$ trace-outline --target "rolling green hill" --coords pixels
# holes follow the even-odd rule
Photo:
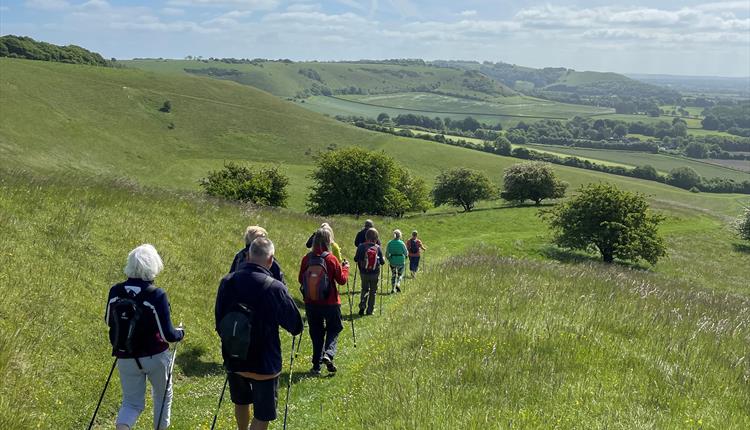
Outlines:
[[[164,256],[165,269],[156,282],[170,294],[175,321],[185,321],[188,335],[179,350],[175,372],[174,430],[208,428],[223,380],[212,309],[217,284],[239,245],[245,224],[264,224],[277,245],[277,256],[292,279],[307,236],[322,220],[300,214],[315,151],[351,145],[385,151],[428,180],[446,167],[467,166],[487,172],[498,183],[503,169],[519,160],[434,143],[368,132],[332,120],[254,88],[214,79],[29,61],[0,59],[0,247],[3,263],[0,273],[0,428],[85,427],[111,363],[102,312],[108,286],[121,279],[126,252],[141,242],[152,242]],[[290,428],[408,429],[497,428],[745,428],[750,424],[747,362],[749,261],[747,246],[734,239],[726,224],[747,202],[747,196],[695,194],[656,183],[555,166],[556,172],[573,185],[604,180],[648,194],[653,206],[668,218],[662,228],[670,256],[652,268],[600,265],[587,254],[565,252],[549,245],[549,233],[536,207],[510,207],[489,203],[466,215],[442,208],[403,219],[375,219],[384,237],[394,228],[419,229],[429,249],[425,256],[425,272],[400,295],[383,297],[383,316],[356,319],[358,347],[353,349],[349,327],[341,334],[337,376],[316,379],[306,374],[311,342],[306,338],[294,367]],[[196,196],[196,180],[228,160],[279,163],[291,178],[292,210],[253,208]],[[362,220],[335,216],[330,220],[347,256],[353,253],[349,243]],[[116,374],[101,410],[97,428],[111,428],[119,399]],[[219,428],[232,428],[231,407],[225,398]],[[284,387],[291,340],[284,334]],[[158,111],[166,99],[173,103],[170,114]],[[151,417],[145,414],[139,423],[145,428]]]
[[[373,94],[418,91],[431,91],[484,99],[515,95],[514,91],[478,72],[435,67],[424,64],[409,64],[405,65],[358,62],[305,62],[263,61],[241,64],[216,61],[160,60],[135,60],[124,62],[128,66],[156,72],[188,73],[225,79],[256,87],[281,97],[293,97],[325,94]]]
[[[414,139],[400,138],[362,130],[319,115],[256,89],[236,83],[198,77],[157,74],[131,69],[114,69],[21,60],[0,59],[0,156],[0,167],[28,169],[45,173],[76,172],[131,178],[141,184],[178,189],[196,190],[198,180],[227,161],[244,161],[254,163],[282,163],[282,169],[291,179],[290,207],[302,210],[315,154],[328,148],[356,145],[389,153],[430,182],[443,169],[457,165],[464,165],[485,171],[498,183],[503,169],[519,160]],[[699,196],[665,185],[560,166],[555,166],[562,178],[575,186],[588,182],[606,180],[628,189],[645,190],[656,199],[690,202],[706,208],[720,207],[723,212],[734,212],[740,203],[741,196]],[[165,100],[171,100],[173,108],[170,114],[158,111]]]

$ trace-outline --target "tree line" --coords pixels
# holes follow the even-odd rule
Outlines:
[[[61,46],[35,40],[29,37],[10,35],[0,37],[0,57],[19,58],[33,60],[58,62],[74,64],[82,64],[109,67],[113,67],[117,64],[115,59],[107,60],[99,54],[75,45]]]
[[[480,144],[461,139],[453,139],[441,134],[428,134],[416,132],[407,129],[398,131],[390,127],[378,124],[373,121],[367,122],[359,120],[353,124],[359,127],[405,137],[412,137],[470,149],[528,160],[545,162],[607,173],[617,175],[655,181],[698,192],[750,194],[750,180],[740,182],[724,178],[703,178],[691,168],[682,168],[674,169],[667,175],[660,174],[653,166],[647,165],[631,168],[601,164],[572,156],[560,156],[522,147],[513,148],[509,140],[501,136],[496,141],[485,141]],[[684,169],[688,170],[690,180],[686,181],[682,180]]]

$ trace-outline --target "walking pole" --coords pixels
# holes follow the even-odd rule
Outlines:
[[[380,292],[379,297],[380,295],[379,302],[380,302],[379,309],[379,313],[381,317],[382,315],[382,300],[383,292],[382,288],[383,280],[383,265],[381,265],[380,268]]]
[[[357,286],[357,278],[358,268],[355,268],[354,279],[354,285],[352,288],[352,294],[353,294]],[[361,297],[361,293],[360,291],[360,295]],[[358,307],[359,309],[359,304]]]
[[[350,311],[349,317],[350,319],[353,338],[354,346],[356,349],[356,337],[354,325],[353,312],[352,301],[351,297],[349,283],[347,278],[347,284],[346,282],[347,289],[347,293]],[[356,273],[355,271],[355,275],[356,277]]]
[[[299,339],[297,342],[297,346],[296,351],[294,355],[295,358],[297,358],[299,353],[301,342],[301,341],[303,337],[304,331],[306,324],[306,314],[305,317],[303,319],[303,330],[301,334],[300,332]]]
[[[216,411],[212,421],[211,430],[214,430],[219,412],[220,411],[220,407],[222,403],[225,391],[228,381],[229,372],[227,371],[220,397]]]
[[[89,425],[88,430],[92,429],[95,419],[103,399],[109,383],[111,379],[114,369],[118,359],[116,357],[112,364],[110,372],[105,384],[104,388],[101,393],[100,397]]]
[[[164,409],[164,404],[165,404],[171,381],[174,365],[176,359],[176,355],[179,343],[178,341],[175,345],[172,359],[170,364],[167,382],[161,404],[159,416],[157,422],[157,429],[161,429],[161,422]]]
[[[283,425],[283,429],[286,430],[287,428],[288,410],[290,393],[292,384],[293,363],[294,357],[294,352],[296,336],[293,336],[292,343],[292,353],[290,357],[289,377],[285,405],[284,418]]]

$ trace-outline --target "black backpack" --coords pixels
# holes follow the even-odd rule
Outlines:
[[[249,353],[255,311],[252,307],[244,303],[236,303],[233,307],[231,311],[224,315],[219,323],[218,331],[221,339],[222,351],[222,356],[226,365],[233,362],[246,360]],[[269,276],[264,283],[264,288],[267,288],[275,279]]]
[[[109,335],[113,350],[113,355],[118,353],[136,356],[143,350],[150,334],[150,325],[145,317],[147,310],[143,302],[143,296],[155,290],[156,286],[152,284],[142,289],[137,294],[124,288],[124,293],[120,293],[116,299],[110,304],[108,324],[110,328]]]
[[[419,248],[418,243],[415,239],[411,239],[408,241],[409,245],[409,250],[412,254],[416,254],[419,253]]]

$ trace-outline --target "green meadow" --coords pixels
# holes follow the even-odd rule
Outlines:
[[[208,429],[223,381],[218,339],[214,332],[213,305],[217,284],[228,268],[247,224],[263,224],[277,245],[277,257],[293,282],[307,236],[323,219],[302,214],[316,152],[353,145],[386,152],[430,182],[443,168],[465,166],[484,171],[500,186],[503,169],[519,160],[415,139],[408,139],[357,129],[243,84],[194,76],[0,59],[0,216],[3,268],[0,272],[0,428],[83,428],[88,422],[112,361],[102,312],[109,285],[120,281],[127,252],[142,242],[153,243],[162,255],[166,268],[156,281],[170,296],[175,322],[184,321],[188,332],[176,355],[173,429]],[[538,213],[550,207],[509,207],[497,201],[483,203],[470,214],[443,207],[397,219],[374,219],[384,237],[395,228],[418,229],[426,244],[424,272],[415,281],[407,280],[402,295],[382,295],[382,315],[355,319],[358,348],[354,348],[349,324],[341,334],[337,376],[309,377],[310,342],[306,334],[294,365],[289,428],[418,429],[592,428],[739,429],[750,427],[750,346],[750,245],[735,238],[729,224],[750,201],[744,195],[694,194],[658,183],[557,166],[555,172],[572,187],[603,180],[647,195],[654,209],[667,217],[661,228],[670,255],[652,267],[635,264],[602,265],[593,254],[565,251],[550,245],[550,233]],[[267,209],[209,199],[199,193],[198,180],[227,161],[279,164],[290,178],[290,209]],[[363,220],[340,215],[329,219],[347,256],[353,253],[351,242]],[[96,428],[111,428],[118,408],[119,384],[116,375],[102,406]],[[284,399],[292,336],[283,334],[284,369],[279,396]],[[218,428],[233,428],[231,405],[224,399]],[[170,114],[157,111],[166,99],[173,103]],[[136,428],[149,428],[150,408]],[[299,300],[298,287],[291,281],[290,292]]]

